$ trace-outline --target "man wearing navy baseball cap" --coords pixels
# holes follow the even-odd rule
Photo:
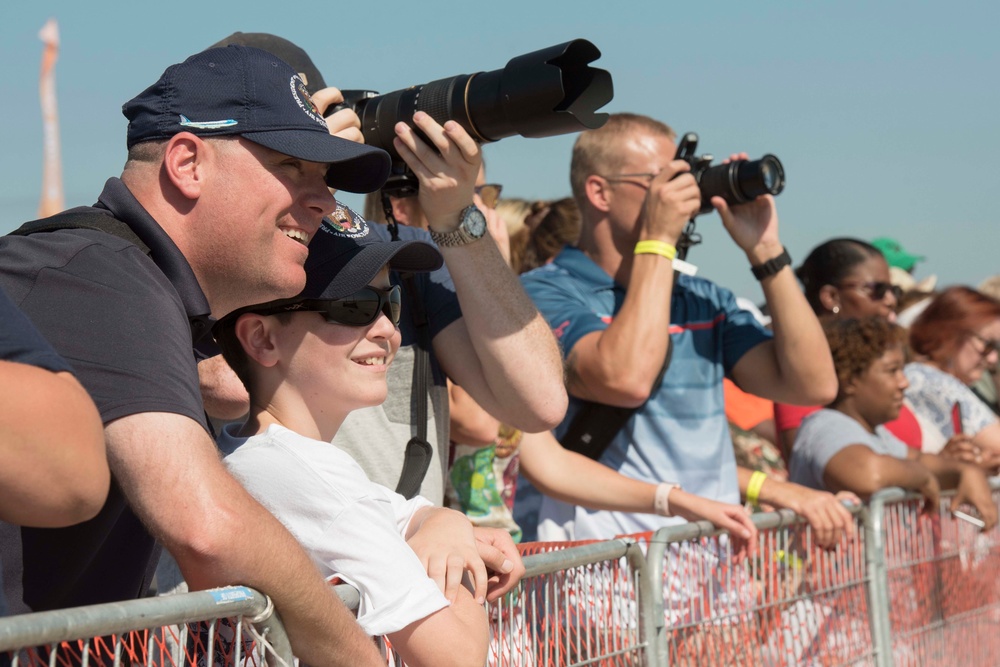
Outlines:
[[[161,544],[171,551],[192,589],[244,583],[269,595],[280,613],[297,656],[312,665],[385,665],[294,538],[226,472],[220,461],[203,408],[196,365],[198,345],[208,336],[213,319],[248,304],[291,297],[303,290],[309,242],[336,204],[329,188],[365,192],[379,188],[390,170],[387,153],[333,136],[297,72],[277,57],[260,49],[232,46],[207,50],[167,69],[155,83],[126,104],[128,158],[121,178],[110,178],[96,203],[28,224],[0,240],[0,285],[70,365],[101,411],[114,485],[98,517],[73,528],[42,531],[1,524],[0,534],[8,610],[16,614],[146,596]]]
[[[494,417],[531,433],[546,430],[563,418],[567,401],[559,352],[552,333],[505,262],[492,238],[494,218],[475,191],[482,164],[479,148],[454,121],[440,126],[425,114],[415,114],[413,121],[434,143],[437,152],[430,152],[402,122],[397,127],[396,147],[421,183],[414,203],[430,231],[407,225],[398,226],[398,238],[437,242],[445,259],[445,267],[405,279],[396,271],[391,278],[402,287],[401,346],[388,376],[389,394],[384,404],[353,411],[338,431],[334,445],[351,453],[373,481],[408,494],[416,493],[442,504],[448,467],[449,401],[446,378],[466,391]],[[341,92],[329,87],[307,52],[287,39],[268,33],[234,32],[214,46],[234,44],[266,49],[295,67],[321,108],[342,101]],[[203,396],[210,414],[218,419],[237,419],[247,412],[246,394],[221,357],[201,362]],[[344,108],[326,119],[342,136],[363,141],[359,119],[353,110]],[[347,229],[368,229],[383,241],[392,238],[387,225],[372,221],[340,220],[335,212],[330,221]],[[415,441],[423,441],[431,453],[425,467],[416,464]],[[161,571],[169,581],[174,573]]]

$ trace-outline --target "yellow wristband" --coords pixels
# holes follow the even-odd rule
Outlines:
[[[656,254],[671,260],[675,258],[677,254],[677,250],[675,246],[663,241],[655,240],[643,240],[636,243],[634,250],[634,255],[645,254]]]
[[[746,492],[746,501],[755,506],[759,506],[759,495],[763,485],[768,478],[764,472],[759,471],[755,471],[749,480]]]

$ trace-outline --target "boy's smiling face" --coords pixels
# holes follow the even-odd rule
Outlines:
[[[382,312],[371,325],[353,326],[327,322],[321,313],[312,312],[293,313],[288,324],[278,324],[275,331],[275,344],[279,351],[286,384],[291,386],[314,413],[341,413],[341,421],[350,410],[382,404],[387,394],[386,372],[400,345],[401,335],[394,323]],[[390,288],[387,268],[383,268],[368,285],[381,289]]]

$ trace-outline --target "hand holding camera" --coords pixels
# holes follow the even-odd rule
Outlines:
[[[330,134],[341,138],[359,143],[365,143],[364,135],[361,131],[360,119],[352,108],[341,108],[325,118]],[[324,114],[329,109],[336,107],[344,102],[344,97],[342,91],[334,87],[328,87],[320,90],[311,96],[313,102]]]
[[[688,248],[701,242],[701,237],[694,232],[694,217],[717,209],[731,237],[747,254],[753,266],[774,257],[775,247],[780,254],[781,246],[777,236],[777,218],[773,197],[784,190],[785,178],[783,166],[776,156],[768,154],[757,160],[750,161],[746,153],[733,154],[721,164],[712,166],[713,155],[695,156],[699,135],[690,132],[683,135],[677,149],[676,158],[690,164],[691,173],[698,184],[701,194],[700,206],[691,218],[678,243],[678,256],[684,259]]]
[[[410,126],[401,121],[395,124],[396,137],[393,142],[393,147],[416,177],[419,183],[419,200],[431,229],[438,232],[448,232],[457,228],[461,211],[473,202],[474,185],[482,164],[482,155],[479,145],[457,122],[450,120],[441,125],[425,112],[419,111],[413,115],[413,122],[431,144],[424,142]]]
[[[730,204],[726,197],[718,194],[709,195],[709,202],[718,212],[729,234],[741,249],[746,252],[752,265],[759,265],[781,253],[782,246],[778,236],[778,219],[773,194],[760,194],[747,202]],[[747,161],[749,156],[745,153],[732,154],[721,166],[731,165]]]
[[[701,201],[701,193],[695,179],[690,173],[690,166],[682,160],[674,160],[651,180],[639,220],[640,227],[639,240],[654,239],[675,245],[688,221],[697,214]]]

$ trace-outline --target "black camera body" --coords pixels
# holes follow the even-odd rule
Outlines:
[[[739,160],[712,166],[713,155],[695,156],[698,140],[696,132],[685,133],[678,145],[676,159],[687,161],[701,191],[702,199],[699,215],[712,211],[711,198],[720,195],[730,206],[750,201],[763,194],[779,195],[785,187],[784,169],[779,159],[770,153],[757,160]]]
[[[362,90],[344,90],[344,103],[328,110],[327,115],[343,108],[352,108],[361,119],[361,130],[367,144],[386,150],[393,159],[393,170],[382,191],[395,196],[416,195],[418,182],[393,147],[394,125],[401,121],[413,127],[412,118],[417,111],[424,111],[439,123],[454,119],[479,143],[493,142],[516,134],[526,137],[546,137],[602,127],[609,115],[595,111],[613,98],[613,86],[610,72],[589,66],[601,53],[589,40],[578,39],[510,59],[504,68],[493,71],[459,75],[383,94]]]

